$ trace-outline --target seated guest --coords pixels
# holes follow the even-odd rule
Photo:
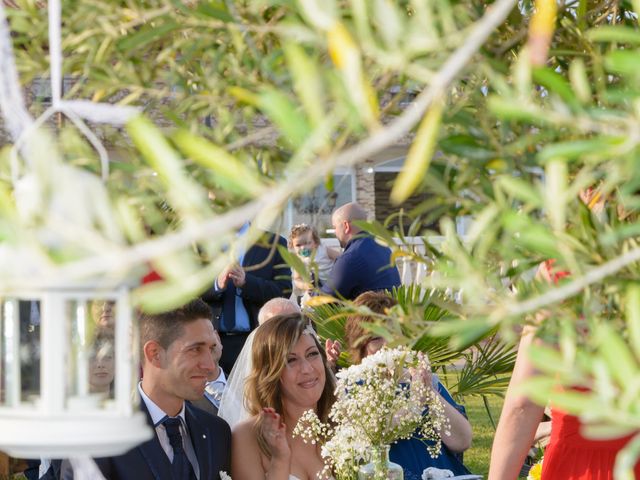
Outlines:
[[[442,447],[440,455],[436,459],[431,458],[422,439],[416,437],[399,441],[391,446],[390,453],[390,460],[402,466],[404,470],[406,480],[420,480],[425,469],[429,467],[433,467],[452,471],[454,475],[470,474],[457,455],[470,447],[472,436],[472,429],[465,415],[464,408],[456,403],[434,374],[431,383],[440,396],[445,409],[445,413],[450,423],[450,429],[451,435],[442,435]],[[371,334],[362,325],[372,321],[371,317],[356,315],[348,318],[345,325],[345,336],[351,360],[354,364],[360,363],[364,357],[375,353],[387,344],[385,339]],[[375,313],[384,314],[390,308],[396,304],[395,300],[383,292],[365,292],[356,298],[354,305],[365,306]]]
[[[314,409],[321,421],[326,421],[334,396],[335,382],[326,362],[325,355],[307,319],[298,314],[273,317],[256,330],[252,351],[252,370],[246,384],[246,404],[252,417],[238,424],[234,429],[232,439],[233,446],[232,463],[234,478],[245,480],[315,480],[324,467],[319,444],[306,443],[299,437],[293,438],[291,433],[304,411]]]
[[[239,252],[235,259],[216,278],[209,289],[202,294],[202,298],[212,309],[214,326],[219,333],[223,348],[220,364],[224,371],[230,372],[250,332],[258,326],[257,315],[260,308],[272,298],[290,296],[290,270],[273,243],[286,247],[286,240],[281,236],[265,232],[263,239],[252,245],[245,251]],[[239,235],[244,235],[249,227],[248,223],[240,230]]]
[[[312,278],[312,284],[307,284],[297,271],[292,270],[292,278],[293,296],[300,304],[300,300],[305,294],[309,294],[314,287],[318,287],[327,283],[330,274],[335,261],[340,255],[339,251],[328,247],[322,244],[318,233],[315,227],[305,224],[298,224],[293,227],[290,233],[288,241],[289,249],[293,251],[300,259],[304,263]]]
[[[202,300],[194,300],[180,308],[165,313],[142,315],[140,320],[143,372],[143,380],[137,387],[142,400],[140,406],[147,416],[149,426],[155,431],[151,439],[120,456],[95,459],[105,478],[112,480],[137,480],[167,478],[190,480],[220,479],[220,470],[230,472],[230,429],[223,420],[193,406],[190,402],[202,398],[207,379],[213,375],[216,366],[212,355],[217,341],[211,321],[211,311]]]
[[[251,354],[252,350],[253,340],[256,330],[254,330],[249,336],[242,349],[230,374],[228,384],[222,395],[219,411],[219,415],[228,422],[231,428],[241,421],[246,420],[250,416],[245,407],[244,402],[244,398],[245,382],[252,369]],[[296,303],[288,299],[278,297],[268,301],[260,310],[258,314],[259,327],[272,318],[279,315],[294,314],[300,314],[300,309]]]
[[[332,216],[332,223],[337,238],[344,251],[336,260],[328,279],[321,289],[323,293],[351,300],[355,299],[360,294],[367,291],[388,290],[400,286],[401,282],[398,270],[391,260],[391,251],[388,247],[378,244],[372,236],[361,230],[353,221],[368,219],[366,212],[358,203],[348,203],[335,210]]]

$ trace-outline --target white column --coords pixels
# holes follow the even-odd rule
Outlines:
[[[68,379],[66,369],[68,346],[68,336],[69,326],[66,318],[65,301],[56,294],[49,293],[42,296],[41,313],[41,324],[40,328],[41,338],[41,394],[40,411],[48,416],[56,416],[61,414],[64,410],[66,392],[68,385]]]
[[[114,391],[118,413],[127,416],[133,415],[133,408],[131,396],[135,386],[134,382],[137,377],[138,367],[138,335],[133,333],[139,330],[133,328],[128,288],[120,287],[116,304],[115,333],[115,380]]]
[[[21,383],[20,356],[19,352],[20,346],[19,313],[19,302],[14,299],[6,299],[3,306],[4,330],[2,333],[5,347],[3,351],[7,370],[5,377],[6,406],[13,407],[18,407],[20,403],[20,389]]]

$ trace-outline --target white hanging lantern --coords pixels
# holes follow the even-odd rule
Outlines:
[[[75,285],[67,288],[57,287],[0,293],[0,449],[15,457],[28,458],[58,458],[119,455],[152,437],[152,432],[137,405],[138,357],[138,327],[132,323],[128,286],[106,289]]]

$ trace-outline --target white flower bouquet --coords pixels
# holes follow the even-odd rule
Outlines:
[[[351,480],[357,478],[358,467],[365,463],[371,447],[387,445],[400,439],[409,438],[415,434],[425,441],[425,446],[433,457],[439,455],[441,444],[441,432],[448,434],[449,426],[442,403],[431,385],[430,365],[425,354],[402,347],[393,349],[384,349],[364,359],[362,363],[341,371],[337,375],[336,401],[329,414],[330,425],[322,424],[313,411],[306,412],[299,421],[293,433],[308,442],[322,442],[321,453],[327,465],[327,477],[332,473],[337,480]]]

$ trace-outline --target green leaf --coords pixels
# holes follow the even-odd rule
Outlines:
[[[498,206],[494,203],[490,203],[478,214],[476,216],[467,233],[467,237],[466,239],[469,245],[474,245],[482,236],[486,232],[495,225],[494,221],[499,212]]]
[[[209,2],[199,3],[196,9],[198,12],[206,16],[220,20],[226,23],[233,22],[234,20],[232,16],[230,15],[224,2],[216,1],[211,1]]]
[[[618,382],[619,386],[624,387],[630,379],[634,378],[638,371],[638,365],[624,340],[617,334],[609,324],[600,324],[597,332],[598,346],[598,350],[606,363],[609,370],[612,375]]]
[[[403,36],[405,32],[403,23],[400,15],[396,7],[396,3],[389,0],[375,0],[373,5],[374,7],[375,19],[378,31],[383,38],[386,46],[389,50],[393,51],[397,49],[400,40]]]
[[[504,120],[508,120],[528,122],[538,125],[543,125],[549,122],[546,112],[531,105],[524,105],[511,98],[505,98],[494,95],[489,97],[487,104],[489,108],[495,115]]]
[[[524,215],[513,212],[506,212],[502,218],[505,229],[513,235],[515,245],[520,244],[524,247],[538,253],[547,258],[558,258],[560,255],[558,249],[558,242],[548,227],[539,224]]]
[[[565,141],[545,146],[538,154],[537,157],[540,162],[545,162],[554,159],[578,160],[583,156],[587,156],[595,158],[600,158],[613,149],[619,147],[626,139],[619,137],[600,136],[590,139]]]
[[[367,331],[371,333],[375,336],[382,337],[389,342],[393,341],[394,337],[392,333],[388,329],[381,325],[375,324],[376,323],[363,322],[362,327]]]
[[[226,151],[205,139],[192,134],[184,130],[180,130],[171,137],[179,149],[196,162],[202,166],[209,169],[216,183],[222,188],[231,192],[248,197],[252,197],[259,194],[265,187],[257,172],[250,169],[238,159]]]
[[[537,376],[526,380],[515,389],[516,394],[524,395],[540,405],[547,405],[551,394],[557,391],[558,384],[556,380],[548,377]],[[571,402],[575,399],[573,397],[577,396],[576,402],[583,401],[582,394],[575,392],[571,392],[572,398],[568,399],[564,399],[563,404],[566,404],[567,401]]]
[[[390,198],[393,204],[397,205],[403,202],[411,196],[422,181],[429,167],[433,156],[440,127],[444,105],[444,101],[436,99],[427,112],[419,127],[414,140],[408,152],[402,169],[398,175],[394,183],[391,191]]]
[[[278,127],[288,142],[295,148],[300,147],[305,141],[310,134],[310,128],[306,119],[300,113],[297,108],[289,99],[286,95],[272,88],[267,88],[258,96],[258,104],[260,108]]]
[[[528,349],[528,356],[534,366],[541,371],[550,374],[566,374],[571,373],[571,368],[567,367],[566,362],[564,362],[562,355],[557,349],[545,346],[532,344]]]
[[[504,190],[506,192],[513,197],[525,202],[529,206],[534,207],[538,207],[542,205],[542,198],[540,194],[536,189],[532,187],[530,183],[518,178],[507,175],[502,175],[497,180],[497,184],[501,186]]]
[[[443,320],[431,326],[428,331],[432,335],[436,337],[451,337],[451,347],[460,350],[462,350],[472,345],[492,332],[493,328],[487,323],[486,319],[458,319],[456,320]]]
[[[592,94],[590,84],[586,70],[585,62],[579,58],[571,62],[569,69],[569,76],[571,84],[581,102],[586,103],[591,101]]]
[[[625,43],[640,44],[640,32],[636,28],[619,25],[614,26],[610,25],[605,25],[597,28],[588,30],[586,33],[586,37],[590,40],[596,42],[612,42]]]
[[[542,67],[533,69],[533,80],[546,88],[549,92],[557,94],[561,98],[568,104],[573,107],[579,107],[579,103],[573,92],[571,86],[563,76],[548,68]]]
[[[637,66],[640,65],[640,52],[633,50],[616,50],[611,52],[605,56],[604,63],[606,69],[611,72],[625,75],[638,76],[640,73]]]
[[[206,192],[200,185],[186,176],[181,158],[156,126],[143,116],[140,115],[129,121],[126,126],[128,132],[134,143],[152,168],[157,172],[167,190],[170,202],[186,217],[193,215],[201,216],[210,214]]]
[[[129,203],[129,200],[121,197],[116,202],[116,211],[119,217],[121,226],[127,237],[132,242],[141,242],[145,237],[144,228],[136,211]]]
[[[439,146],[444,152],[456,155],[462,158],[473,160],[488,160],[496,157],[496,152],[493,150],[480,145],[477,141],[477,139],[469,135],[457,134],[459,135],[452,135],[439,141]]]
[[[563,391],[559,391],[556,389],[552,389],[549,393],[547,400],[552,404],[563,410],[576,415],[586,412],[599,410],[600,406],[597,400],[593,398],[587,393],[583,393],[567,390]]]
[[[568,173],[567,164],[561,160],[555,159],[548,162],[545,167],[545,184],[544,188],[546,209],[551,225],[555,231],[563,231],[566,223],[567,179]]]
[[[626,318],[629,331],[629,337],[631,346],[635,352],[636,358],[640,358],[640,284],[634,283],[627,288],[626,295]]]
[[[162,24],[156,26],[152,25],[145,26],[140,30],[119,40],[116,44],[118,50],[125,52],[131,52],[152,42],[163,37],[172,31],[181,28],[179,24],[172,20],[167,18]]]
[[[311,277],[309,272],[306,266],[298,256],[290,251],[282,245],[278,245],[277,247],[280,254],[286,263],[296,272],[300,275],[305,282],[310,283],[311,281]]]
[[[211,286],[212,279],[216,277],[224,267],[227,261],[227,256],[220,255],[213,262],[189,275],[166,278],[165,280],[142,285],[132,292],[132,303],[148,313],[158,313],[170,310],[188,302]],[[173,275],[179,268],[192,268],[194,264],[181,267],[173,259],[166,263],[154,263],[154,267],[160,272],[166,268],[169,273]]]
[[[303,48],[298,45],[291,43],[284,45],[284,51],[290,71],[293,77],[295,90],[303,105],[312,125],[316,127],[322,123],[325,114],[323,104],[323,92],[320,72],[316,64],[306,53]]]
[[[369,222],[367,221],[359,220],[353,222],[356,226],[376,237],[380,239],[388,246],[395,246],[396,244],[392,235],[390,231],[377,221],[373,221]]]

